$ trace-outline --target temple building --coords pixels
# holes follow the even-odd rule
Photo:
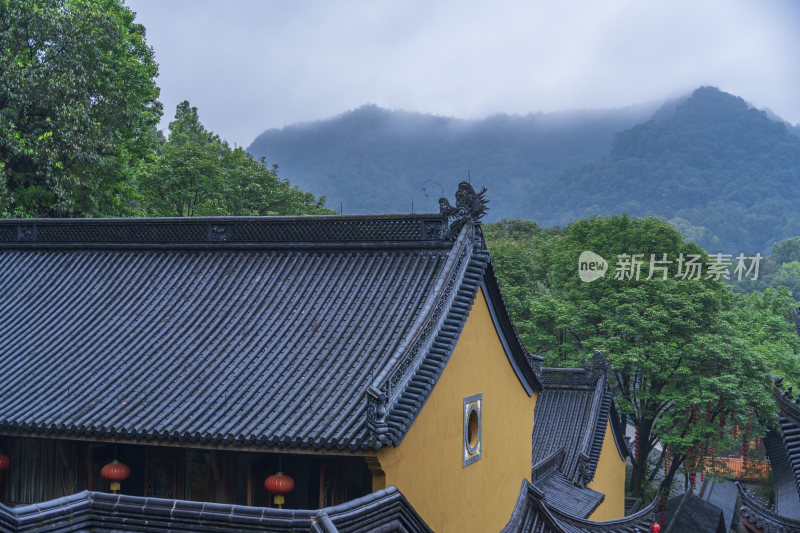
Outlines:
[[[541,369],[542,359],[523,348],[505,308],[480,227],[486,200],[462,181],[453,207],[443,198],[440,213],[403,215],[130,219],[46,219],[0,220],[0,346],[5,370],[0,376],[0,533],[31,531],[291,531],[328,533],[461,531],[631,531],[654,519],[652,505],[630,517],[624,517],[625,444],[616,426],[603,356],[598,353],[581,369]]]
[[[482,196],[465,183],[458,190],[456,208],[444,202],[440,215],[157,219],[37,219],[0,221],[0,344],[5,370],[0,377],[0,447],[11,463],[2,473],[2,503],[9,505],[27,504],[111,487],[100,471],[115,460],[130,468],[120,487],[123,495],[262,507],[277,505],[264,488],[265,479],[280,472],[294,480],[283,507],[294,509],[324,509],[395,485],[429,526],[437,531],[498,531],[512,513],[520,479],[531,479],[531,438],[537,394],[542,390],[540,360],[522,347],[504,307],[478,222],[486,207]]]
[[[535,422],[532,440],[533,460],[532,483],[540,490],[548,504],[581,519],[600,521],[616,519],[624,516],[625,496],[625,465],[629,452],[622,430],[617,427],[613,401],[607,382],[607,364],[602,354],[596,351],[590,364],[587,360],[584,369],[545,368],[542,373],[543,388],[535,409]]]

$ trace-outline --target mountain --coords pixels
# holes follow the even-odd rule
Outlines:
[[[634,216],[655,215],[671,221],[680,231],[709,250],[732,254],[768,251],[773,243],[800,233],[800,139],[783,121],[770,119],[765,112],[752,108],[743,99],[710,87],[702,87],[685,99],[656,112],[651,120],[618,133],[608,154],[598,160],[566,169],[541,186],[529,197],[532,207],[529,216],[544,225],[561,225],[582,217],[625,212]]]
[[[768,253],[772,244],[800,233],[800,124],[792,126],[771,112],[755,109],[743,99],[711,87],[701,87],[689,95],[654,106],[643,106],[619,110],[492,116],[479,120],[465,120],[365,106],[330,119],[264,131],[247,150],[281,165],[282,173],[303,189],[328,197],[328,206],[349,213],[410,212],[436,211],[441,194],[451,198],[458,182],[470,174],[473,185],[489,187],[489,221],[516,217],[535,220],[543,225],[564,225],[579,218],[624,212],[636,216],[656,215],[668,220],[687,237],[716,253]]]
[[[656,106],[641,106],[617,110],[530,114],[525,116],[495,115],[479,120],[464,120],[410,112],[386,110],[373,105],[368,105],[330,119],[268,130],[257,137],[247,150],[257,157],[264,156],[280,165],[281,173],[302,189],[327,196],[329,207],[351,213],[410,212],[413,201],[415,211],[438,211],[438,198],[443,195],[452,197],[458,182],[467,178],[468,171],[474,186],[488,186],[491,199],[489,221],[505,217],[531,217],[529,198],[537,186],[548,181],[565,168],[595,160],[608,153],[614,134],[649,118]]]

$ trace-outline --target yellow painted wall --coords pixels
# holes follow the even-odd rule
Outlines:
[[[385,476],[385,484],[397,486],[432,529],[437,532],[485,533],[499,531],[507,522],[514,507],[522,478],[531,479],[531,441],[536,395],[529,397],[512,369],[495,329],[483,294],[479,291],[458,343],[437,385],[404,439],[398,447],[378,450],[377,456]],[[462,468],[462,411],[464,398],[477,393],[483,393],[482,422],[482,459]]]
[[[624,517],[625,479],[625,461],[621,459],[612,432],[610,424],[608,421],[603,444],[594,478],[587,486],[592,489],[606,494],[603,502],[588,518],[594,521],[602,521],[616,519]]]

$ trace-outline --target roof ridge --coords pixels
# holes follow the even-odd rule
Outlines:
[[[4,248],[143,247],[228,247],[266,245],[299,247],[307,245],[341,246],[349,244],[372,245],[407,243],[450,246],[446,235],[447,220],[442,214],[400,215],[338,215],[283,217],[197,217],[163,218],[49,219],[0,219],[0,247]]]
[[[749,489],[745,489],[738,481],[734,481],[742,501],[740,512],[742,518],[762,529],[766,526],[773,526],[774,530],[787,531],[796,531],[800,530],[800,521],[779,514],[772,508],[767,507],[765,504],[756,500]]]
[[[399,443],[431,393],[454,349],[482,283],[492,276],[489,254],[479,229],[479,223],[468,220],[462,226],[429,299],[424,305],[427,310],[409,330],[409,335],[373,381],[367,392],[367,428],[375,439],[374,447]],[[538,376],[538,358],[527,353],[507,317],[502,323],[509,326],[519,352],[508,354],[512,367],[527,366],[527,370],[520,368],[523,374],[517,373],[522,385],[530,395],[541,388]],[[524,363],[515,359],[525,357]]]

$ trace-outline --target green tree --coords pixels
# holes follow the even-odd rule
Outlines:
[[[697,470],[708,445],[717,449],[731,447],[730,431],[719,431],[720,418],[728,426],[750,424],[754,435],[773,419],[774,406],[764,382],[771,363],[778,360],[794,361],[797,348],[787,335],[793,328],[786,318],[789,307],[781,308],[785,301],[772,295],[749,300],[733,293],[720,280],[706,279],[708,256],[696,244],[688,242],[666,222],[654,218],[640,219],[617,216],[577,221],[569,226],[565,235],[540,242],[536,254],[538,264],[525,283],[539,287],[526,303],[531,319],[523,323],[524,338],[534,338],[550,366],[571,366],[579,364],[596,348],[604,352],[610,364],[609,381],[623,418],[627,417],[639,430],[639,456],[634,461],[629,490],[633,495],[644,496],[669,452],[672,462],[664,485],[669,486],[680,467]],[[609,269],[604,277],[589,283],[579,280],[578,258],[582,251],[593,251],[609,261]],[[683,279],[678,273],[679,257],[699,256],[704,268],[701,279]],[[617,259],[642,253],[638,282],[633,268],[631,277],[617,275]],[[651,257],[673,262],[653,265],[666,267],[666,272],[649,266]],[[651,461],[651,454],[660,442],[662,452],[657,461]],[[772,316],[769,333],[759,325]],[[489,242],[493,254],[503,250]],[[503,285],[504,295],[514,289]]]
[[[795,299],[800,299],[800,261],[796,261],[787,262],[780,265],[777,270],[768,281],[771,287],[784,287],[790,290]]]
[[[134,176],[153,150],[162,107],[157,101],[159,91],[154,82],[158,72],[152,51],[146,44],[144,27],[134,23],[134,14],[118,0],[0,0],[0,202],[0,209],[4,216],[102,216],[130,214],[135,196]]]
[[[241,148],[233,149],[216,135],[204,128],[199,119],[197,109],[185,101],[177,106],[175,120],[169,124],[169,138],[162,143],[154,163],[143,172],[140,181],[144,213],[156,216],[200,216],[225,215],[236,216],[314,214],[329,214],[333,212],[324,206],[325,200],[291,186],[287,179],[278,178],[277,166],[270,167],[263,158],[257,162]]]
[[[791,262],[800,261],[800,237],[791,237],[789,238],[774,244],[772,247],[770,256],[773,262],[774,262],[778,265]]]

